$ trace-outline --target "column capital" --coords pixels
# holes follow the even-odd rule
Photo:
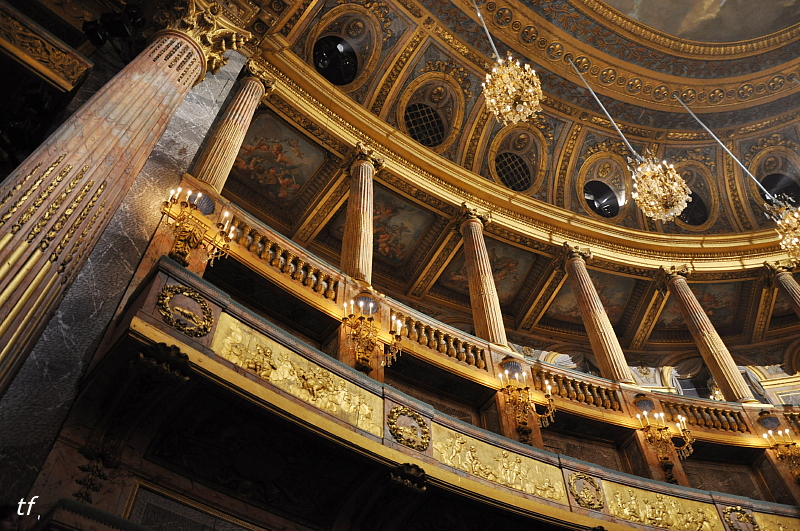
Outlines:
[[[454,224],[453,229],[460,232],[462,225],[469,221],[476,221],[481,223],[484,228],[487,225],[491,222],[491,212],[480,212],[478,209],[469,207],[465,201],[461,206],[459,211],[453,219]]]
[[[765,261],[763,265],[764,267],[762,272],[763,276],[767,283],[774,286],[775,285],[775,281],[780,274],[785,273],[792,273],[795,268],[795,264],[789,260],[784,260],[782,261],[769,262]]]
[[[376,173],[382,169],[385,163],[385,159],[383,157],[377,156],[373,148],[361,142],[358,142],[355,147],[352,155],[347,165],[351,169],[357,165],[366,163],[372,165]]]
[[[560,261],[560,265],[563,266],[568,260],[575,259],[580,259],[586,262],[590,262],[593,257],[591,250],[588,248],[582,248],[576,245],[571,245],[567,242],[564,242],[557,255],[556,260]]]
[[[228,61],[222,54],[229,49],[236,50],[253,37],[249,32],[235,25],[224,17],[223,8],[216,2],[205,0],[172,0],[171,7],[159,8],[154,17],[154,22],[163,26],[167,30],[177,31],[192,40],[202,51],[206,61],[205,67],[194,84],[199,83],[204,78],[206,70],[214,74]]]
[[[264,96],[268,95],[275,89],[276,80],[270,77],[266,68],[258,60],[251,58],[245,62],[244,72],[245,76],[241,79],[245,79],[249,78],[258,80],[263,86],[264,92]]]
[[[654,272],[654,279],[656,283],[656,286],[662,295],[667,295],[669,283],[673,280],[679,277],[687,278],[690,272],[687,264],[684,264],[679,266],[670,266],[669,270],[662,266]]]

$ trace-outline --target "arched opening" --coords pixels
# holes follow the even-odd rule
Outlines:
[[[612,189],[606,184],[600,181],[594,180],[584,184],[584,198],[589,207],[596,213],[601,216],[608,218],[613,218],[619,214],[620,206],[616,195]]]
[[[333,84],[339,86],[347,85],[356,79],[358,71],[358,58],[352,46],[345,40],[340,37],[331,35],[321,38],[314,44],[313,59],[315,67],[320,74]]]
[[[444,141],[446,134],[445,124],[437,111],[430,106],[422,103],[414,103],[407,106],[404,116],[405,124],[410,136],[425,147],[434,147],[439,145]]]
[[[709,218],[709,213],[705,202],[696,192],[692,191],[690,195],[691,200],[683,211],[679,216],[679,219],[685,223],[692,226],[699,226],[704,224]]]
[[[505,186],[517,192],[522,192],[529,189],[532,184],[532,180],[530,170],[524,159],[516,153],[508,152],[502,152],[497,155],[495,159],[496,172]]]
[[[786,197],[791,205],[796,206],[800,205],[800,185],[791,177],[783,173],[774,173],[768,175],[761,180],[762,186],[771,194],[779,198]],[[767,200],[766,194],[760,189],[761,197]]]

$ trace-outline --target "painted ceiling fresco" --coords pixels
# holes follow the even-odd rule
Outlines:
[[[248,130],[231,172],[243,182],[247,183],[276,203],[287,205],[294,200],[298,192],[309,179],[321,166],[325,159],[324,151],[298,135],[296,131],[269,113],[260,113],[253,120]]]
[[[740,293],[740,283],[729,283],[689,284],[692,291],[716,328],[730,326],[736,317]],[[680,313],[677,300],[674,296],[670,296],[656,324],[656,328],[670,330],[686,328],[686,324]]]
[[[628,277],[617,276],[589,269],[589,275],[612,325],[618,324],[622,316],[626,303],[635,284],[635,280]],[[568,280],[561,288],[558,294],[545,312],[545,316],[551,319],[580,324],[583,323],[576,298]]]
[[[771,0],[766,3],[761,0],[604,0],[607,4],[626,15],[657,30],[685,39],[704,42],[733,42],[756,38],[776,32],[800,22],[800,0]]]
[[[395,265],[401,265],[405,263],[414,248],[420,237],[434,219],[433,214],[420,208],[405,200],[393,194],[380,185],[375,185],[374,190],[373,231],[375,257]],[[346,212],[344,208],[331,225],[330,233],[340,241],[343,237]]]
[[[500,301],[504,305],[509,304],[515,297],[527,275],[534,261],[534,254],[515,247],[486,237],[486,244]],[[448,265],[437,281],[439,285],[463,295],[469,295],[469,290],[464,253],[463,249]]]

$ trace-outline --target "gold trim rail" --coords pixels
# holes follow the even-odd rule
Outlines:
[[[541,365],[531,367],[533,378],[533,386],[537,391],[546,392],[545,380],[549,382],[552,387],[552,394],[563,399],[574,401],[587,406],[622,412],[622,407],[617,390],[610,386],[597,382],[592,382],[593,378],[584,374],[575,373],[575,377]],[[611,381],[598,379],[597,380],[613,385]]]
[[[708,405],[699,405],[695,402],[687,403],[671,399],[669,400],[659,399],[668,420],[672,422],[678,422],[679,415],[687,418],[688,425],[709,429],[746,433],[750,433],[751,431],[740,411],[735,411],[729,408],[719,407]]]
[[[422,346],[436,353],[488,372],[493,372],[489,367],[490,363],[488,359],[489,351],[488,344],[433,319],[427,318],[405,306],[401,307],[398,303],[392,302],[393,310],[398,319],[403,323],[401,337],[416,345]]]
[[[324,262],[312,263],[307,252],[298,247],[291,244],[284,238],[278,236],[273,232],[265,228],[252,226],[250,222],[235,214],[230,226],[236,230],[235,237],[236,243],[245,248],[275,270],[326,299],[337,302],[341,291],[340,286],[345,277],[340,272],[326,269]]]

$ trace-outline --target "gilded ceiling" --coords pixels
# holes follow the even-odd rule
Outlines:
[[[489,60],[489,47],[470,2],[458,0],[310,0],[275,10],[272,30],[286,43],[281,50],[301,74],[294,82],[328,107],[340,93],[355,116],[366,115],[388,127],[388,134],[410,147],[411,162],[403,167],[388,165],[376,176],[374,223],[374,282],[377,288],[438,319],[469,330],[470,309],[460,237],[451,224],[459,202],[407,179],[416,155],[437,157],[429,178],[461,184],[445,173],[465,171],[477,176],[482,203],[532,201],[557,207],[568,220],[585,219],[587,225],[647,237],[720,237],[769,229],[757,190],[727,156],[670,97],[674,91],[703,117],[760,180],[777,173],[800,183],[800,136],[796,101],[800,96],[800,31],[790,16],[796,2],[785,2],[786,13],[778,20],[764,21],[758,35],[748,36],[720,23],[719,38],[691,44],[687,33],[726,19],[737,2],[703,2],[705,22],[692,26],[693,15],[686,2],[664,1],[657,14],[643,2],[580,0],[488,1],[481,6],[500,50],[524,54],[540,73],[545,94],[544,111],[530,123],[504,127],[485,111],[481,87]],[[278,94],[268,96],[247,137],[224,193],[270,225],[332,264],[338,264],[347,199],[350,146],[341,140],[343,128],[368,126],[309,115],[309,108]],[[521,229],[492,222],[485,232],[506,325],[513,340],[522,345],[589,351],[574,296],[557,257],[563,240],[534,238]],[[604,257],[589,264],[591,276],[628,358],[646,360],[649,355],[694,352],[692,339],[673,302],[657,291],[652,266]],[[783,342],[800,326],[787,301],[753,267],[740,271],[707,269],[690,277],[692,289],[732,350]],[[638,152],[647,149],[674,165],[693,190],[698,217],[669,223],[651,222],[632,203],[626,148],[570,69],[567,59],[576,60]],[[333,85],[315,70],[314,45],[325,38],[341,39],[352,46],[357,68],[343,84]],[[419,125],[408,120],[408,109],[423,105],[435,110],[442,126],[419,137]],[[620,208],[599,214],[585,191],[594,182],[602,184]],[[669,266],[669,251],[642,248],[641,253]],[[547,225],[551,220],[530,215],[520,222]],[[276,45],[264,46],[266,60]],[[608,237],[598,232],[596,243]]]

